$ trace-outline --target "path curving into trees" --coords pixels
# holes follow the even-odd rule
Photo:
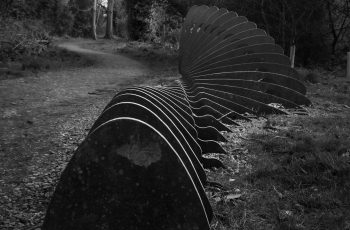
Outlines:
[[[2,223],[18,223],[14,228],[19,229],[26,229],[30,226],[40,223],[46,209],[48,198],[53,191],[57,179],[74,150],[81,141],[106,104],[120,88],[133,84],[143,83],[152,71],[146,66],[139,62],[121,55],[108,53],[82,48],[83,45],[92,41],[78,39],[65,41],[58,44],[60,48],[75,52],[92,60],[94,65],[81,68],[64,68],[59,70],[40,73],[35,76],[25,76],[21,78],[9,79],[0,81],[0,178],[0,196],[5,198],[0,201],[0,206],[4,207],[5,219]],[[23,210],[26,210],[26,217],[23,217]],[[15,219],[6,221],[6,217]],[[0,229],[9,227],[0,225]]]

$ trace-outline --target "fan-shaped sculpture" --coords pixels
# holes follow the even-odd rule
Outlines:
[[[311,103],[305,96],[306,89],[299,80],[297,72],[290,67],[289,59],[283,53],[282,48],[275,44],[273,39],[246,18],[217,7],[195,6],[190,9],[183,26],[180,40],[179,67],[182,78],[169,87],[131,87],[117,94],[106,107],[91,129],[90,133],[76,151],[63,173],[54,193],[44,221],[43,230],[134,229],[169,229],[204,230],[210,228],[210,222],[213,216],[211,207],[204,191],[204,187],[207,182],[204,167],[223,166],[219,160],[202,157],[206,153],[225,153],[219,143],[226,141],[220,132],[229,130],[224,124],[235,125],[237,119],[249,120],[262,114],[286,114],[290,108],[297,112],[305,112],[301,105],[307,105]]]

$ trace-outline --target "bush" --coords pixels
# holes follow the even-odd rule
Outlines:
[[[153,2],[149,10],[149,14],[146,20],[147,26],[146,40],[157,43],[161,43],[172,48],[178,48],[179,36],[181,28],[182,19],[181,15],[178,15],[176,11],[172,8],[170,6],[166,0],[153,1]]]
[[[55,33],[61,36],[64,35],[69,34],[71,31],[73,27],[74,23],[74,16],[68,7],[63,7],[63,8],[59,10],[56,23],[54,25],[55,29]]]
[[[91,37],[91,26],[90,24],[91,20],[91,16],[90,12],[76,10],[76,11],[72,13],[75,15],[75,19],[74,22],[70,35],[74,36],[75,37]]]
[[[50,37],[42,22],[38,20],[15,20],[11,18],[8,18],[0,20],[0,60],[5,62],[11,59],[15,59],[18,55],[37,55],[46,50],[51,41]]]
[[[158,2],[156,1],[152,3],[150,10],[149,16],[146,20],[146,21],[148,25],[147,38],[151,41],[158,43],[162,42],[163,30],[163,25],[165,25],[167,15],[166,14],[166,8],[167,6],[165,1],[162,1]]]
[[[114,11],[116,20],[116,29],[115,31],[117,35],[123,38],[128,38],[128,30],[127,19],[127,15],[125,3],[124,1],[115,1],[115,9],[118,9]]]

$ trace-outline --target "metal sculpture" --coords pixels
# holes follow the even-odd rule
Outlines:
[[[222,167],[221,161],[204,157],[203,154],[215,152],[225,153],[219,143],[226,141],[220,132],[229,130],[224,124],[237,125],[236,119],[249,120],[254,117],[264,114],[286,114],[290,108],[298,112],[306,112],[300,105],[307,105],[311,103],[305,96],[306,89],[299,80],[297,72],[291,68],[289,60],[283,53],[282,48],[275,44],[273,39],[246,18],[216,7],[194,6],[189,11],[184,23],[180,39],[179,68],[182,78],[171,86],[165,87],[131,87],[117,94],[106,107],[91,129],[89,134],[76,151],[63,173],[49,206],[42,230],[73,229],[208,229],[213,215],[209,202],[203,189],[207,181],[204,167]],[[273,104],[280,104],[284,109],[278,108]]]

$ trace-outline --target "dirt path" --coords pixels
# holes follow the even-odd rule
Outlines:
[[[37,76],[5,80],[0,81],[0,210],[0,229],[27,229],[40,223],[43,217],[48,200],[59,174],[70,157],[72,152],[82,140],[88,129],[106,104],[117,90],[128,85],[145,81],[151,72],[146,66],[132,59],[119,55],[114,55],[82,48],[80,46],[87,42],[79,40],[61,43],[59,47],[78,53],[94,60],[95,64],[90,67],[65,69],[57,71],[42,73]]]

